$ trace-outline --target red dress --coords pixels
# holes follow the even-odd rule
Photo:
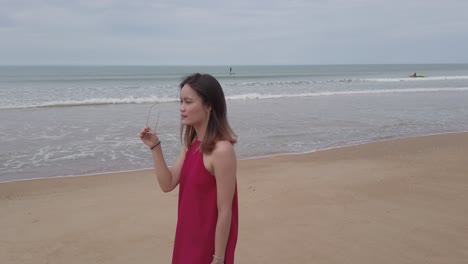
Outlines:
[[[172,264],[210,264],[213,258],[215,247],[215,235],[217,220],[217,198],[216,179],[204,166],[202,153],[199,149],[200,141],[195,141],[187,151],[184,163],[181,170],[179,188],[178,213],[178,219],[175,237]],[[232,206],[232,218],[229,237],[225,253],[225,264],[233,264],[238,232],[238,210],[237,187],[236,185]]]

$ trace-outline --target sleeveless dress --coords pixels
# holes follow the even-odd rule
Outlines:
[[[197,139],[190,147],[187,151],[180,175],[178,209],[178,218],[175,237],[172,264],[210,264],[213,258],[215,247],[215,234],[218,214],[217,207],[216,178],[205,167],[203,161],[203,155],[199,147],[201,143]],[[230,231],[225,253],[225,264],[233,264],[238,232],[238,208],[237,187],[236,185],[232,206],[232,217]]]

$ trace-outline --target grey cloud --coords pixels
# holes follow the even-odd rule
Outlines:
[[[76,64],[110,64],[114,63],[137,64],[304,64],[330,63],[468,62],[468,55],[462,47],[468,45],[468,20],[464,14],[468,7],[468,2],[451,0],[443,2],[433,1],[334,0],[256,1],[239,0],[230,2],[209,0],[191,1],[125,1],[121,0],[95,1],[90,0],[72,1],[18,1],[0,1],[0,31],[2,38],[0,45],[0,64],[40,64],[49,63]]]

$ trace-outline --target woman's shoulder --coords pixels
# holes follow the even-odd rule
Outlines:
[[[233,155],[235,156],[234,146],[230,141],[224,140],[220,140],[216,142],[212,154],[216,156],[224,156],[224,157]]]
[[[215,143],[215,149],[214,147],[215,152],[216,150],[220,151],[233,150],[234,148],[234,146],[230,141],[226,140],[220,140]]]
[[[214,175],[215,167],[222,168],[230,168],[231,166],[235,166],[237,160],[233,145],[230,141],[222,140],[216,142],[213,151],[205,156],[204,157],[205,167],[209,171]]]

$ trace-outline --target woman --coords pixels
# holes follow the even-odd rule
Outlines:
[[[203,264],[234,263],[234,254],[237,240],[238,226],[238,212],[236,179],[237,161],[233,145],[236,141],[235,135],[228,124],[226,104],[223,91],[218,81],[210,75],[196,73],[186,78],[180,85],[181,138],[184,145],[175,164],[170,168],[166,165],[161,148],[161,143],[156,133],[146,126],[141,132],[140,139],[151,149],[157,178],[161,189],[165,192],[171,192],[179,183],[178,219],[175,237],[172,264]]]

